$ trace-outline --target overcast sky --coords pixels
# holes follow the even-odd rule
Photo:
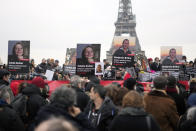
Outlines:
[[[0,41],[1,45],[0,52],[0,57],[4,63],[7,63],[8,44],[8,40],[31,40],[31,58],[34,58],[37,64],[41,61],[42,58],[50,58],[59,59],[62,65],[65,59],[66,48],[75,48],[77,43],[101,43],[101,49],[102,59],[106,57],[105,52],[110,49],[115,29],[114,23],[117,19],[119,0],[0,0]],[[183,52],[188,58],[188,60],[193,60],[196,56],[196,0],[132,0],[133,12],[136,16],[136,20],[137,24],[136,29],[142,50],[145,50],[147,57],[160,57],[160,46],[183,46]]]

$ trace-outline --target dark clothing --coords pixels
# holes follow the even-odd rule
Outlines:
[[[185,113],[186,109],[185,101],[182,96],[181,96],[175,92],[167,91],[167,94],[172,97],[176,104],[177,109],[179,116],[183,115]]]
[[[126,54],[124,51],[122,47],[118,49],[114,52],[113,56],[124,56],[124,57],[129,55],[127,54],[131,54],[131,51],[128,49],[126,52]]]
[[[119,113],[113,120],[110,126],[110,131],[143,131],[160,131],[160,129],[158,125],[154,119],[149,115],[145,112],[143,108],[139,108],[127,107],[123,109],[119,112]]]
[[[64,104],[54,103],[50,103],[52,104],[47,105],[40,109],[40,110],[37,115],[35,119],[35,122],[33,126],[32,126],[33,128],[40,124],[43,121],[48,119],[52,116],[58,117],[62,117],[64,118],[73,124],[73,126],[79,129],[79,131],[92,131],[94,129],[91,125],[89,121],[86,116],[82,113],[81,113],[77,116],[75,118],[70,115],[67,111],[68,106],[67,108]]]
[[[10,96],[11,103],[13,101],[14,97],[13,93],[9,85],[9,82],[6,81],[1,79],[0,82],[0,90],[5,89],[7,90]]]
[[[12,107],[5,102],[6,101],[0,100],[0,131],[25,131],[25,129],[24,125],[21,120],[17,114],[12,108]]]
[[[124,51],[122,47],[118,49],[114,52],[112,62],[114,66],[120,67],[124,66],[122,67],[133,67],[134,63],[132,62],[134,62],[134,58],[130,56],[131,54],[131,52],[128,48],[126,52],[126,54]],[[114,57],[125,57],[123,58],[118,58],[120,59]],[[121,61],[118,60],[123,60],[123,64]],[[116,58],[118,62],[114,62],[116,61]],[[126,59],[128,58],[129,56],[129,59]],[[125,58],[126,56],[127,58]]]
[[[41,107],[46,104],[46,100],[45,99],[41,97],[41,92],[39,88],[33,85],[31,85],[26,87],[22,90],[22,94],[26,95],[28,96],[27,105],[28,121],[28,123],[33,121],[37,113],[40,108]]]
[[[163,66],[167,65],[165,66],[172,66],[177,65],[175,64],[179,62],[177,58],[172,62],[171,58],[168,56],[163,60],[162,64]]]
[[[83,90],[77,87],[71,87],[76,91],[77,95],[77,107],[79,107],[81,111],[84,111],[85,107],[87,106],[90,99],[88,95],[86,95],[84,91],[81,91]]]
[[[179,118],[176,107],[176,105],[173,99],[167,95],[162,92],[157,90],[153,90],[145,96],[144,97],[144,102],[146,106],[145,107],[146,112],[150,113],[155,119],[159,125],[161,129],[161,131],[173,131],[177,129],[177,125]]]
[[[150,69],[155,71],[156,72],[161,70],[161,66],[160,63],[153,62],[150,67]]]
[[[94,101],[90,101],[86,109],[85,108],[85,112],[88,116],[88,118],[91,122],[94,127],[98,127],[96,128],[100,131],[107,131],[109,130],[109,126],[112,121],[114,117],[117,113],[117,109],[111,100],[107,97],[106,97],[101,106],[99,109],[100,110],[95,110],[95,106],[93,102]]]

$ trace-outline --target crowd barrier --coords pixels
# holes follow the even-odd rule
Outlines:
[[[48,84],[49,88],[49,95],[58,87],[59,87],[64,84],[69,84],[69,81],[44,81]],[[11,84],[10,85],[11,88],[15,96],[16,94],[17,96],[18,87],[20,83],[25,82],[31,83],[31,81],[29,80],[12,80]],[[122,88],[123,86],[123,82],[124,82],[123,80],[117,81],[105,80],[101,80],[100,84],[104,86],[108,85],[114,82],[116,82],[120,84]],[[144,91],[148,91],[150,90],[149,86],[150,87],[149,85],[153,83],[151,82],[139,82],[138,80],[138,83],[142,85],[144,87]],[[187,91],[189,87],[188,82],[189,81],[179,81],[179,83],[183,84],[186,88]]]

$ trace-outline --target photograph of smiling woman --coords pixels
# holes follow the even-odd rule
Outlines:
[[[29,45],[25,45],[27,46],[25,47],[23,42],[21,41],[19,41],[15,43],[12,49],[12,55],[9,56],[9,61],[29,61],[29,52],[28,54],[29,50],[28,52]]]

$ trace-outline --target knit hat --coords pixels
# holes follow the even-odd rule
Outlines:
[[[44,81],[41,77],[36,77],[32,80],[32,84],[40,88],[45,88],[46,83]]]
[[[4,69],[0,69],[0,79],[3,79],[3,76],[9,75],[10,73],[10,72]]]

